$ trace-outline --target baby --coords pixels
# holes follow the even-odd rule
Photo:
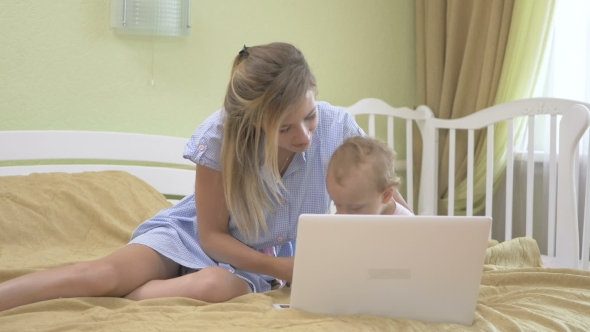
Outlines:
[[[394,168],[396,153],[386,144],[378,139],[356,136],[348,139],[334,152],[329,163],[326,181],[327,190],[335,205],[338,214],[377,214],[400,215],[414,215],[411,211],[393,199],[394,194],[400,183],[400,179],[396,174]]]
[[[358,136],[349,138],[334,152],[329,163],[326,181],[327,190],[335,204],[338,214],[378,214],[401,215],[414,215],[411,211],[393,199],[394,193],[400,184],[400,178],[395,174],[394,165],[397,154],[382,141],[372,138]],[[270,247],[261,251],[267,255],[276,256],[278,247]],[[286,285],[285,281],[275,280],[272,289],[281,288]]]

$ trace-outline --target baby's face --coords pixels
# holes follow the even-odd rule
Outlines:
[[[337,214],[363,214],[368,215],[381,213],[382,206],[384,199],[384,194],[378,191],[376,187],[375,181],[370,174],[370,169],[366,165],[362,165],[350,173],[348,177],[344,179],[339,184],[329,170],[326,182],[327,190],[337,209]]]

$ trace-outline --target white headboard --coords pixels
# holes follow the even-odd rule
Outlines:
[[[164,194],[178,198],[194,193],[195,169],[194,163],[182,157],[187,139],[183,138],[156,135],[106,132],[58,131],[0,131],[0,162],[4,164],[0,169],[0,176],[17,175],[27,175],[33,173],[61,172],[74,173],[88,171],[119,170],[128,172],[142,179]]]

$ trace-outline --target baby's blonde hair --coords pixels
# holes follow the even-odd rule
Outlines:
[[[391,187],[399,187],[401,184],[401,180],[395,172],[394,165],[397,155],[387,144],[377,139],[368,137],[355,136],[349,138],[339,147],[336,150],[332,156],[328,168],[328,176],[333,176],[337,183],[341,185],[343,180],[347,177],[362,164],[368,163],[372,163],[372,174],[378,191],[382,191]]]
[[[278,138],[280,124],[286,117],[302,105],[309,90],[316,91],[316,80],[302,53],[290,43],[272,43],[265,45],[249,47],[244,46],[234,60],[231,77],[225,97],[224,108],[226,114],[221,156],[221,163],[224,193],[229,214],[234,219],[241,234],[250,242],[259,237],[260,230],[268,231],[265,213],[273,210],[280,198],[279,193],[284,188],[278,167]]]

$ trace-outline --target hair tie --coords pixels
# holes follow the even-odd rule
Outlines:
[[[241,56],[245,56],[249,55],[248,50],[247,52],[248,47],[245,45],[244,45],[242,50],[240,52],[239,50],[239,55]]]

